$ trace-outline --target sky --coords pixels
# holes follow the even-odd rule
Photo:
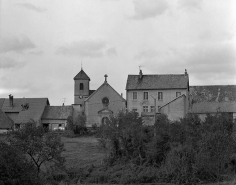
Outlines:
[[[191,85],[236,85],[236,0],[230,0],[0,0],[0,98],[7,98],[10,93],[16,98],[33,98],[48,97],[51,105],[61,105],[64,101],[67,106],[74,103],[74,77],[80,72],[82,63],[83,69],[90,78],[90,89],[95,90],[104,82],[104,74],[108,75],[108,83],[119,93],[126,94],[125,87],[128,74],[138,74],[141,67],[143,74],[184,74],[184,70],[187,69]]]

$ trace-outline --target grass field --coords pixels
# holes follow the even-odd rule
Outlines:
[[[64,158],[65,156],[66,161],[65,165],[69,168],[81,168],[90,165],[97,165],[101,164],[106,154],[105,152],[98,149],[98,142],[97,138],[93,137],[84,137],[70,138],[62,137],[62,141],[64,144],[65,150],[63,153]]]

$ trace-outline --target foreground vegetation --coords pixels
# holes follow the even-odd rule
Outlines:
[[[236,168],[236,140],[234,130],[234,121],[225,114],[213,116],[208,115],[205,121],[201,122],[197,116],[189,115],[179,121],[174,122],[170,122],[165,115],[160,115],[157,119],[155,126],[147,126],[143,125],[142,121],[135,112],[124,113],[120,112],[116,117],[110,117],[110,122],[97,129],[96,137],[83,137],[77,138],[75,134],[79,132],[80,135],[88,133],[84,127],[84,119],[78,124],[70,123],[70,130],[60,140],[60,136],[50,133],[45,133],[42,129],[34,127],[26,127],[19,131],[12,133],[6,142],[0,142],[0,183],[11,184],[70,184],[89,183],[128,184],[151,183],[191,184],[225,182],[221,184],[229,184],[227,181],[235,174]]]

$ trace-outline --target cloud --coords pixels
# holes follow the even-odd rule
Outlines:
[[[201,9],[202,1],[203,0],[179,0],[178,3],[179,7],[185,9],[190,10],[197,9]]]
[[[26,50],[31,49],[36,47],[34,43],[27,37],[25,36],[23,36],[19,38],[14,37],[10,38],[2,38],[0,44],[0,53],[5,53],[13,51],[16,52],[22,52]]]
[[[48,9],[40,7],[34,5],[30,3],[19,3],[16,5],[21,6],[29,10],[31,10],[41,13],[46,11]]]
[[[9,69],[20,68],[25,66],[25,63],[23,62],[18,62],[11,58],[5,57],[0,57],[0,69]]]
[[[114,55],[112,56],[117,55],[117,51],[116,51],[115,47],[112,47],[108,49],[107,50],[106,52],[108,56],[111,56]]]
[[[150,71],[155,74],[175,74],[184,73],[184,69],[187,69],[190,75],[204,84],[207,80],[211,83],[215,83],[229,79],[231,79],[231,83],[234,83],[234,79],[236,78],[236,62],[236,49],[234,44],[229,42],[227,43],[220,42],[216,43],[197,44],[192,46],[188,46],[173,48],[166,48],[162,49],[167,51],[166,52],[162,51],[158,52],[158,56],[154,51],[144,51],[137,54],[134,58],[142,60],[141,65],[146,67]]]
[[[37,51],[33,51],[29,52],[29,54],[36,55],[42,55],[44,52],[41,50]]]
[[[131,18],[138,20],[146,19],[148,18],[155,17],[155,16],[163,14],[168,8],[168,2],[167,4],[166,0],[135,0],[133,1],[135,10],[135,15]]]
[[[135,54],[134,59],[137,60],[143,60],[152,59],[158,56],[159,54],[160,53],[154,50],[146,50],[144,51],[139,52],[136,56]]]
[[[56,54],[60,54],[68,56],[74,56],[87,57],[94,58],[101,57],[104,55],[103,48],[104,50],[106,46],[106,42],[105,41],[97,40],[83,40],[81,41],[73,42],[64,46],[59,47],[56,51]]]

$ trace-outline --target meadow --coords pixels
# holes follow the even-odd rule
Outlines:
[[[61,138],[64,145],[65,151],[63,152],[63,156],[66,160],[65,164],[67,168],[73,168],[77,169],[79,168],[83,168],[87,166],[94,165],[96,166],[102,164],[106,154],[104,151],[100,150],[98,146],[98,142],[97,138],[92,136],[88,137],[81,137],[71,138],[63,137]]]

